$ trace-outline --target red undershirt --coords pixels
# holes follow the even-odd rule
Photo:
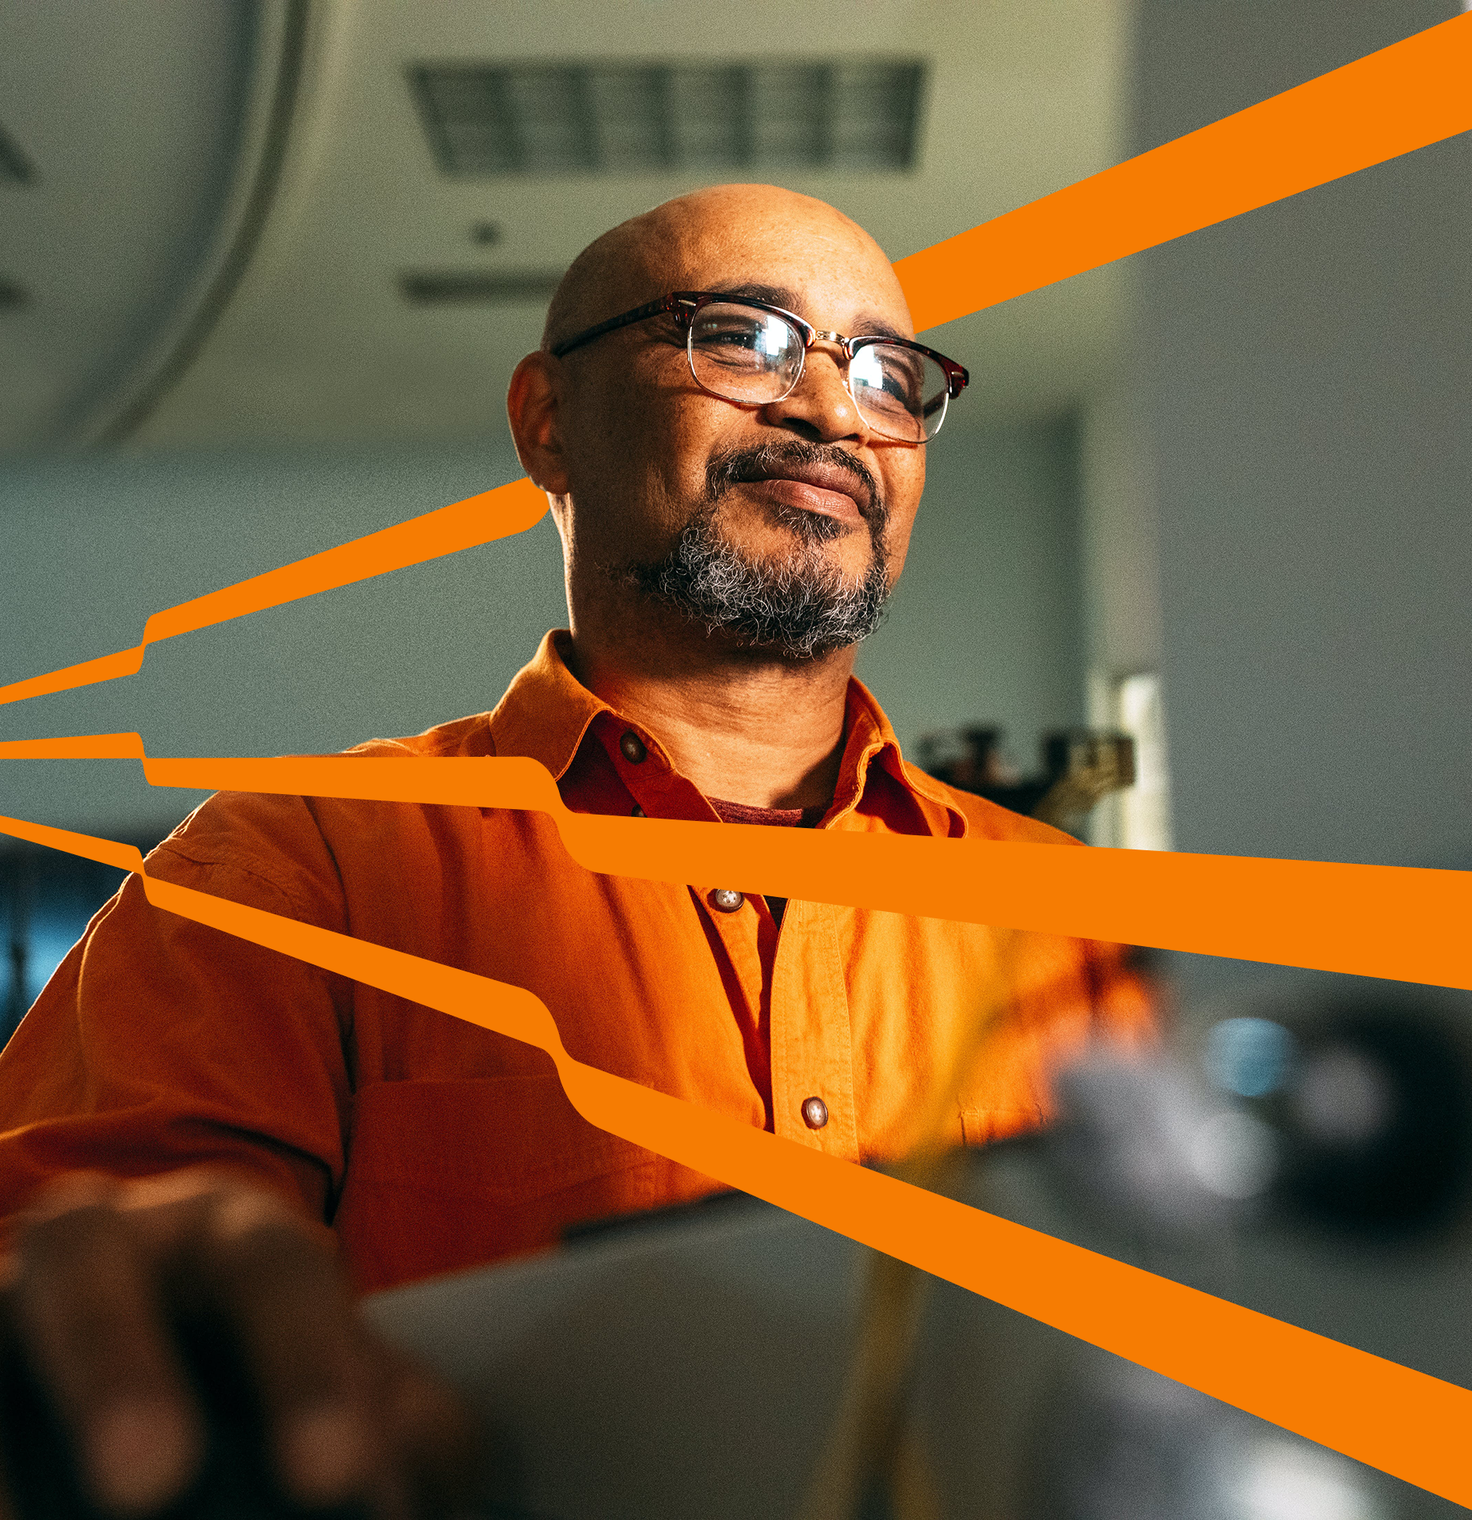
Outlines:
[[[708,801],[723,822],[741,824],[810,828],[815,827],[828,810],[829,803],[802,809],[777,809],[761,808],[710,797]],[[787,899],[768,895],[766,900],[775,921],[780,925]]]

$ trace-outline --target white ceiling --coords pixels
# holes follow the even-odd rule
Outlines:
[[[71,0],[54,6],[30,0],[0,0],[0,126],[28,161],[35,177],[27,184],[0,183],[0,277],[27,293],[25,306],[0,311],[0,446],[40,445],[86,434],[191,296],[191,280],[212,241],[240,142],[239,128],[250,75],[249,26],[233,7],[190,0]]]
[[[695,183],[675,176],[449,180],[436,171],[405,81],[405,66],[419,61],[598,58],[727,60],[885,54],[928,58],[932,73],[916,173],[802,177],[785,182],[831,201],[862,222],[895,259],[1101,169],[1120,157],[1129,0],[802,0],[750,0],[739,7],[654,0],[320,0],[309,7],[304,70],[281,178],[250,261],[195,359],[131,435],[133,446],[173,446],[501,438],[504,380],[540,332],[541,305],[419,307],[404,303],[397,282],[404,270],[559,270],[602,229]],[[126,237],[135,263],[181,261],[157,247],[161,226],[183,241],[190,216],[128,218],[126,176],[147,173],[167,185],[171,165],[199,156],[208,91],[159,84],[159,20],[148,43],[118,52],[48,27],[71,57],[50,60],[55,74],[81,66],[134,83],[93,100],[90,135],[55,128],[69,95],[31,91],[23,108],[0,107],[0,122],[30,148],[41,172],[34,186],[0,188],[0,209],[15,233],[0,244],[0,276]],[[933,341],[971,366],[974,382],[956,419],[1056,410],[1077,401],[1106,376],[1121,321],[1121,272],[1107,269],[936,331]],[[19,365],[45,370],[47,325],[84,332],[78,312],[125,299],[99,280],[0,319],[0,340],[26,324]],[[107,423],[95,406],[83,425],[61,404],[0,441],[39,443]],[[69,0],[84,9],[168,15],[198,33],[192,0]],[[28,16],[28,48],[45,53],[47,26],[26,0],[1,0],[0,24]],[[160,361],[157,343],[135,342],[134,374],[116,392],[136,395]],[[208,282],[195,275],[159,327],[179,330],[186,306]],[[228,202],[221,185],[195,173],[194,206]],[[503,229],[495,246],[476,244],[470,229],[487,220]],[[107,173],[69,160],[110,146]],[[257,71],[274,67],[270,48],[257,48]],[[265,8],[278,27],[285,0]],[[109,372],[99,358],[86,382]]]

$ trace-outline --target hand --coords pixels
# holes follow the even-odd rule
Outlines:
[[[211,1415],[204,1389],[226,1377],[234,1390],[230,1403],[258,1414],[253,1462],[286,1501],[311,1509],[349,1505],[394,1520],[445,1513],[467,1497],[474,1468],[471,1424],[453,1396],[368,1329],[356,1314],[338,1265],[331,1232],[297,1217],[278,1196],[221,1174],[190,1171],[128,1184],[88,1175],[68,1179],[51,1190],[20,1224],[0,1301],[0,1332],[9,1360],[22,1362],[53,1411],[75,1460],[77,1486],[98,1510],[119,1516],[151,1515],[187,1494],[199,1479],[211,1448]],[[2,1475],[11,1512],[18,1517],[16,1483]]]

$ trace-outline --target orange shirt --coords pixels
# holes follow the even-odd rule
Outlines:
[[[1149,1028],[1149,1010],[1114,946],[795,900],[776,924],[766,902],[706,881],[687,887],[591,873],[568,857],[552,820],[539,812],[223,793],[200,807],[148,860],[152,875],[528,988],[548,1006],[573,1057],[855,1162],[902,1152],[960,1026],[990,998],[1002,1012],[953,1113],[953,1139],[974,1142],[1035,1125],[1046,1112],[1049,1060],[1097,1031],[1131,1038]],[[358,1285],[371,1289],[548,1245],[568,1223],[694,1197],[716,1186],[709,1179],[588,1125],[564,1097],[550,1060],[539,1050],[151,907],[134,878],[94,917],[0,1057],[0,1214],[13,1214],[45,1179],[78,1167],[134,1177],[207,1161],[245,1169],[335,1227]],[[653,735],[622,719],[570,675],[552,633],[494,711],[351,753],[533,756],[555,776],[569,809],[720,822],[708,799],[673,768]],[[1064,835],[913,771],[872,696],[851,682],[840,781],[819,828],[1073,843]],[[827,1122],[815,1129],[803,1118],[806,1099],[826,1104]]]

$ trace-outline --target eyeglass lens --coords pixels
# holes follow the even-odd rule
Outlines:
[[[690,325],[688,346],[691,371],[703,388],[725,399],[757,405],[778,400],[790,391],[802,368],[804,349],[803,335],[782,317],[752,308],[716,302],[701,308]],[[860,348],[849,365],[849,387],[857,408],[876,431],[898,440],[918,442],[935,435],[945,414],[949,385],[943,368],[923,353],[880,341]]]

